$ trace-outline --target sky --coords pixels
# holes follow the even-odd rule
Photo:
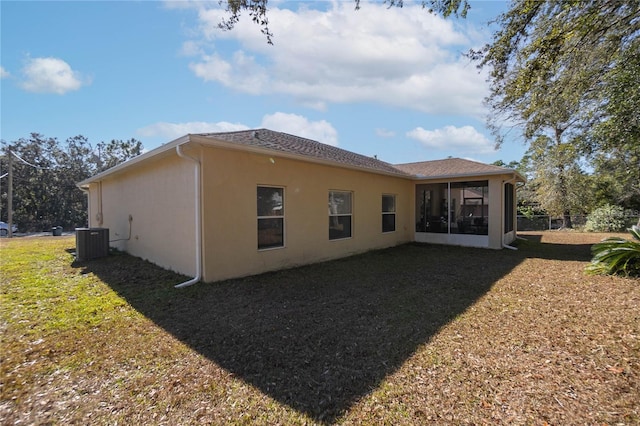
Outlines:
[[[33,131],[62,141],[83,134],[93,144],[114,139],[139,139],[148,151],[186,134],[264,128],[295,134],[395,164],[458,157],[484,162],[521,160],[526,147],[518,140],[507,141],[498,151],[485,123],[488,112],[482,100],[488,94],[487,71],[478,69],[463,53],[488,43],[495,28],[487,23],[508,7],[505,1],[472,1],[467,19],[441,18],[406,0],[404,8],[390,8],[379,1],[363,1],[357,12],[352,1],[269,1],[268,19],[274,45],[270,45],[246,13],[232,32],[217,28],[225,14],[216,1],[1,1],[0,6],[0,138],[8,142],[29,136]]]

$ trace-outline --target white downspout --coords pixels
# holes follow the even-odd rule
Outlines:
[[[102,181],[98,181],[98,212],[96,216],[97,225],[102,228],[103,222],[103,186]],[[89,227],[91,227],[90,225],[89,223]]]
[[[512,246],[504,243],[504,232],[505,234],[504,217],[502,221],[501,219],[501,237],[502,247],[505,248],[517,251],[519,249],[517,248]],[[502,197],[501,197],[503,201],[502,206],[502,214],[504,214],[505,208],[504,191],[506,184],[511,183],[516,181],[516,178],[514,174],[514,177],[508,180],[502,182],[503,184]],[[517,226],[514,226],[514,230],[516,234],[516,239],[517,237]]]
[[[202,266],[201,262],[202,256],[202,250],[201,237],[202,233],[201,210],[200,165],[201,167],[200,161],[183,153],[181,149],[182,145],[176,145],[176,152],[179,157],[193,161],[195,165],[194,173],[195,185],[194,193],[195,203],[195,249],[196,253],[195,257],[196,265],[196,273],[195,277],[182,283],[175,285],[175,288],[183,288],[198,283],[202,277]]]

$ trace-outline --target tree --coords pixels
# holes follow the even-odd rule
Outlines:
[[[232,30],[239,21],[243,12],[248,12],[250,17],[253,22],[261,27],[261,31],[266,37],[267,43],[273,44],[273,33],[269,30],[268,11],[268,0],[226,0],[226,9],[228,17],[218,24],[219,28],[226,30]],[[445,17],[452,15],[465,17],[470,7],[467,0],[425,0],[421,2],[424,8],[428,9],[430,13],[438,13]],[[403,7],[405,1],[401,0],[385,0],[384,2],[390,7]],[[360,0],[354,0],[356,10],[360,8]],[[223,0],[219,1],[223,4]]]
[[[54,156],[57,145],[57,140],[53,138],[47,138],[34,132],[29,138],[22,138],[8,145],[3,144],[3,156],[5,165],[9,155],[13,155],[13,216],[20,229],[32,229],[39,221],[45,226],[52,226],[49,216],[56,216],[58,212],[57,202],[54,198],[59,191],[59,182],[52,170],[56,167]],[[5,208],[8,194],[3,194],[3,205],[2,213],[7,216],[7,208]]]
[[[520,162],[513,160],[508,163],[506,163],[502,160],[497,160],[492,163],[492,165],[511,169],[521,171],[519,170],[520,166]]]
[[[95,149],[84,136],[76,136],[68,139],[63,143],[54,138],[49,138],[37,133],[33,133],[28,137],[19,139],[10,143],[2,142],[0,161],[2,170],[7,170],[9,154],[13,158],[13,216],[21,231],[40,231],[49,229],[53,226],[62,226],[67,229],[87,225],[87,197],[75,184],[101,171],[125,161],[142,153],[142,143],[134,139],[126,141],[114,140],[108,143],[100,142]],[[7,220],[8,194],[4,185],[0,193],[2,204],[2,220]]]
[[[583,196],[589,192],[590,179],[579,165],[578,154],[575,144],[565,143],[558,145],[556,141],[543,135],[532,142],[527,153],[527,160],[531,173],[532,178],[529,184],[534,190],[532,196],[537,205],[551,216],[563,216],[563,227],[572,228],[571,214],[585,214],[591,209],[590,200]]]
[[[587,144],[590,156],[593,160],[596,175],[600,176],[599,185],[606,188],[606,194],[610,197],[601,204],[609,202],[621,205],[626,208],[640,210],[640,70],[640,41],[636,39],[635,46],[624,53],[616,67],[611,69],[607,75],[609,83],[604,91],[603,110],[605,118],[594,126]]]
[[[610,102],[614,74],[610,71],[623,67],[623,59],[636,48],[640,30],[640,11],[635,0],[617,1],[515,0],[509,11],[500,15],[496,21],[501,27],[494,35],[492,43],[480,51],[470,52],[472,58],[479,60],[479,66],[490,68],[490,94],[485,101],[492,111],[488,123],[500,145],[513,127],[520,129],[525,142],[531,145],[533,164],[541,168],[535,171],[546,192],[541,197],[556,212],[562,211],[566,226],[571,227],[570,214],[575,205],[571,195],[581,189],[584,179],[575,179],[582,174],[579,165],[580,159],[604,149],[590,136],[595,127],[620,112],[602,107]],[[623,84],[634,84],[630,79]]]
[[[79,135],[68,139],[64,145],[58,145],[58,150],[54,153],[57,165],[54,171],[58,186],[58,190],[56,199],[59,205],[57,209],[57,220],[63,222],[56,225],[72,228],[85,225],[87,217],[87,196],[77,188],[76,183],[95,174],[98,170],[94,161],[94,149],[84,136]]]
[[[141,142],[135,139],[130,139],[126,141],[120,140],[111,140],[109,143],[101,142],[97,144],[98,157],[97,158],[97,171],[100,172],[106,170],[143,153],[143,146]]]

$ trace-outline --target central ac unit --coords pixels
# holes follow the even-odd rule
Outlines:
[[[84,261],[108,256],[109,252],[109,228],[76,228],[76,261]]]

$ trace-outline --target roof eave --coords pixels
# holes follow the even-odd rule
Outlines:
[[[191,134],[191,141],[196,142],[200,144],[241,151],[249,152],[262,155],[268,155],[295,160],[330,166],[383,175],[411,179],[412,175],[401,171],[395,172],[379,170],[367,167],[362,167],[324,159],[282,151],[248,145],[241,145],[207,136]]]
[[[352,165],[330,160],[249,145],[242,145],[201,134],[188,134],[181,137],[136,157],[95,175],[76,184],[81,190],[88,190],[90,183],[99,182],[105,178],[127,170],[138,164],[170,150],[174,150],[176,146],[191,142],[228,149],[249,152],[257,154],[274,156],[312,163],[376,174],[418,181],[448,179],[513,174],[517,181],[526,182],[525,178],[517,171],[509,169],[476,173],[463,173],[433,176],[416,175],[397,169],[397,172],[380,170],[369,167]]]
[[[526,178],[523,177],[520,173],[515,170],[506,169],[504,170],[500,170],[484,172],[467,173],[463,173],[443,175],[432,176],[420,175],[412,175],[414,180],[437,180],[448,179],[465,178],[483,176],[515,175],[513,176],[517,181],[526,182]]]

